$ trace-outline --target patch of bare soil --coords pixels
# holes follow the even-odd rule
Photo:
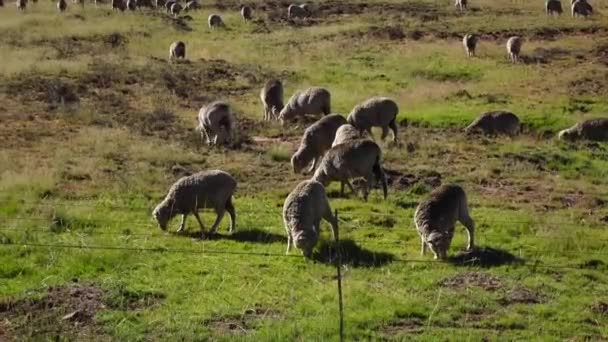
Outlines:
[[[589,26],[591,27],[577,28],[564,28],[546,27],[513,29],[497,31],[484,31],[478,32],[482,40],[505,40],[512,36],[521,36],[531,40],[536,40],[553,41],[564,35],[590,34],[603,33],[607,32],[607,28],[600,26]]]
[[[537,291],[523,287],[517,287],[507,292],[498,302],[502,305],[525,304],[539,304],[545,302],[546,299],[544,295]]]
[[[100,54],[107,53],[107,49],[122,49],[128,42],[128,38],[120,33],[113,33],[109,34],[100,34],[88,36],[67,36],[58,38],[37,40],[30,43],[33,45],[47,45],[56,50],[56,58],[61,59],[65,59],[84,54],[96,56]]]
[[[608,72],[600,73],[596,72],[570,82],[568,88],[569,94],[576,96],[608,96],[608,85],[606,81],[608,78]],[[606,65],[608,65],[608,44],[606,47]]]
[[[402,335],[417,333],[422,333],[424,326],[424,322],[417,318],[405,318],[403,319],[399,319],[389,323],[381,328],[381,331],[383,335],[394,337]]]
[[[478,272],[464,272],[456,275],[452,277],[440,281],[439,285],[445,287],[460,289],[466,289],[472,287],[478,287],[483,289],[487,291],[495,291],[502,288],[503,286],[502,282],[496,277],[486,273]]]
[[[606,302],[600,301],[591,306],[592,311],[600,315],[604,316],[608,316],[608,302]]]
[[[593,49],[593,53],[600,63],[604,64],[604,65],[608,66],[608,42],[603,41],[605,42],[597,43]]]
[[[252,333],[256,328],[257,321],[268,319],[278,320],[282,318],[281,314],[277,311],[273,309],[260,306],[253,306],[255,307],[245,310],[241,315],[235,315],[219,316],[203,321],[203,325],[213,332],[214,334],[226,336],[227,335],[246,335]]]
[[[417,174],[407,173],[403,173],[397,170],[393,170],[384,168],[384,170],[387,180],[388,185],[393,188],[402,191],[407,190],[418,184],[430,187],[432,189],[439,187],[442,183],[442,175],[434,170],[421,171]]]
[[[555,47],[553,48],[537,48],[533,50],[531,54],[527,55],[522,55],[521,60],[526,64],[548,64],[553,61],[562,59],[567,56],[571,55],[571,51],[561,48]]]

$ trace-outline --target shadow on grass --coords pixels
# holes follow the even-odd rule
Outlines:
[[[176,232],[172,234],[195,239],[216,240],[228,240],[242,242],[265,244],[270,244],[279,242],[284,243],[287,241],[286,236],[280,235],[257,229],[249,229],[245,230],[237,230],[231,234],[227,232],[218,232],[214,235],[210,236],[205,233],[201,234],[199,230],[193,231],[186,231],[178,233]]]
[[[516,264],[521,263],[524,261],[507,251],[488,247],[478,247],[471,251],[458,252],[456,255],[448,258],[448,263],[458,266],[473,266],[489,268],[510,264]]]
[[[360,247],[352,240],[340,240],[340,248],[342,260],[342,264],[354,267],[379,267],[391,263],[394,259],[393,255],[388,253],[371,251]],[[337,260],[337,247],[335,241],[320,241],[317,251],[313,255],[312,259],[318,262],[328,264],[334,264]]]

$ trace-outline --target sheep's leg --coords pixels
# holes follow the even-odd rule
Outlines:
[[[287,232],[287,245],[286,254],[287,256],[290,252],[293,238],[292,238],[291,234],[288,229]]]
[[[382,126],[382,132],[381,139],[383,142],[386,137],[387,137],[388,133],[388,127],[386,126]]]
[[[193,213],[193,214],[197,220],[199,224],[201,231],[201,233],[204,233],[205,229],[202,221],[200,217],[198,212],[195,210]]]
[[[269,109],[268,105],[264,104],[264,121],[266,121],[270,120],[270,116]]]
[[[234,206],[232,202],[232,198],[229,198],[226,204],[226,208],[225,206],[226,211],[228,211],[230,218],[230,227],[229,232],[231,233],[235,230],[236,220],[236,215]]]
[[[350,181],[347,179],[345,179],[342,181],[344,185],[345,182],[346,184],[354,194],[357,194],[357,192],[354,188]]]
[[[315,158],[314,157],[313,162],[310,168],[307,172],[307,174],[309,174],[313,172],[316,168],[317,166],[317,162],[319,158]]]
[[[180,226],[177,231],[178,233],[184,230],[187,216],[187,214],[182,214],[182,218]]]
[[[391,129],[393,133],[393,142],[396,143],[398,139],[398,128],[396,122],[396,116],[389,124],[389,126]]]
[[[369,194],[371,190],[372,183],[374,179],[373,175],[368,175],[365,179],[366,183],[363,188],[363,195],[364,201],[367,201],[368,199]]]
[[[421,256],[425,256],[424,255],[426,251],[426,248],[427,246],[423,236],[422,235],[420,236],[421,240]]]
[[[473,220],[472,219],[468,214],[469,213],[462,213],[461,216],[459,220],[465,227],[466,228],[468,237],[467,250],[471,250],[475,248],[474,235],[475,225]]]
[[[338,225],[337,218],[332,214],[331,209],[329,206],[327,206],[325,214],[323,217],[326,221],[330,223],[332,232],[332,237],[335,242],[338,235]]]
[[[340,196],[343,197],[345,196],[344,189],[345,189],[345,185],[343,181],[341,181]]]
[[[216,210],[217,214],[217,216],[216,220],[211,229],[210,232],[211,235],[215,234],[218,227],[225,214],[226,211],[223,207],[222,209]]]

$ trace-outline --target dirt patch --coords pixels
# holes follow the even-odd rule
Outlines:
[[[100,34],[88,36],[69,36],[51,39],[43,39],[31,42],[31,45],[41,46],[40,45],[52,47],[56,52],[56,59],[67,59],[79,55],[90,55],[94,56],[107,53],[109,49],[119,49],[124,48],[128,42],[127,37],[119,33],[103,34]]]
[[[502,305],[525,304],[539,304],[545,302],[545,297],[540,292],[530,289],[523,287],[518,287],[509,291],[500,299],[497,301]]]
[[[472,287],[478,287],[483,289],[487,291],[495,291],[502,288],[503,286],[502,282],[498,278],[486,273],[476,272],[464,272],[443,280],[439,284],[440,286],[459,289],[466,289]]]
[[[381,331],[383,335],[394,337],[402,335],[410,334],[415,333],[422,333],[424,326],[424,322],[417,318],[407,318],[393,321],[382,327]]]
[[[608,79],[608,72],[600,73],[596,72],[570,82],[568,88],[569,94],[576,96],[608,96],[608,86],[605,79]],[[607,47],[607,59],[608,61],[608,44]]]
[[[507,251],[496,249],[489,247],[479,247],[471,251],[460,252],[447,260],[453,265],[463,266],[493,267],[520,262],[520,259]]]
[[[521,60],[526,64],[547,64],[555,60],[559,60],[571,55],[571,51],[561,48],[556,47],[552,48],[537,48],[533,50],[531,54],[527,55],[522,55]]]
[[[608,42],[603,41],[605,42],[598,43],[594,46],[593,51],[593,53],[600,63],[604,64],[604,65],[608,66]]]
[[[283,318],[277,310],[256,305],[252,308],[245,310],[242,314],[222,316],[216,317],[203,321],[203,325],[217,335],[245,335],[249,334],[255,330],[257,324],[260,320],[271,319],[275,320]]]
[[[403,173],[397,170],[385,169],[384,170],[387,180],[389,186],[398,190],[407,190],[412,188],[417,185],[425,186],[434,189],[442,184],[442,175],[434,170],[421,171],[417,174],[407,173]]]
[[[540,27],[529,29],[521,28],[523,29],[513,29],[497,31],[484,31],[478,32],[482,40],[505,40],[513,36],[521,36],[531,40],[535,40],[552,41],[556,40],[561,36],[566,35],[589,34],[604,33],[608,31],[605,27],[599,26],[589,26],[591,27],[577,28],[566,28],[544,27]]]
[[[591,308],[593,312],[603,316],[608,316],[608,302],[602,302],[595,303]]]

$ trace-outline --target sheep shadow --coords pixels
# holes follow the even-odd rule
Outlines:
[[[181,236],[196,239],[212,241],[221,240],[227,240],[240,242],[266,244],[279,243],[277,242],[286,243],[287,239],[285,236],[258,229],[248,229],[244,230],[237,230],[231,234],[227,232],[217,232],[213,235],[210,235],[206,232],[202,233],[198,230],[178,232],[171,233],[177,236]]]
[[[394,256],[390,253],[370,251],[359,246],[351,239],[339,241],[339,248],[341,256],[342,265],[349,265],[353,267],[360,267],[364,268],[375,267],[380,267],[390,263],[394,260]],[[336,241],[320,241],[317,251],[313,255],[312,260],[320,263],[329,264],[335,264],[337,261],[337,257],[338,247]]]
[[[490,247],[478,247],[471,251],[466,251],[460,252],[453,256],[448,258],[447,262],[456,266],[472,266],[488,268],[511,264],[523,263],[523,260],[507,251]]]

